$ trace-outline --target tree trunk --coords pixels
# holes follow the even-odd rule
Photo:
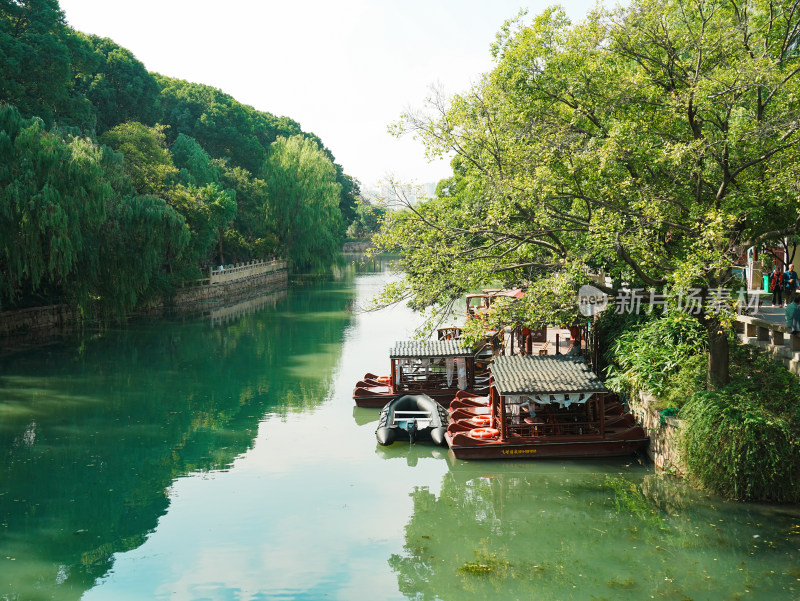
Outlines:
[[[221,227],[219,230],[218,248],[219,252],[220,265],[224,265],[223,246],[222,247],[223,234],[223,230]]]
[[[709,350],[707,370],[707,389],[711,391],[719,389],[725,386],[729,381],[729,343],[727,333],[716,319],[712,319],[707,326],[708,330],[708,336]]]

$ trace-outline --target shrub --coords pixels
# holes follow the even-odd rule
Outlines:
[[[690,478],[713,492],[741,500],[759,500],[789,502],[800,500],[800,453],[797,424],[763,406],[760,399],[729,388],[720,391],[696,393],[680,412],[686,423],[682,443]]]
[[[705,356],[706,331],[696,319],[684,312],[672,311],[657,319],[637,324],[620,334],[612,348],[616,365],[606,369],[606,383],[613,389],[635,394],[639,391],[648,391],[660,398],[665,398],[674,387],[674,381],[686,365],[692,368],[683,374],[683,387],[693,387],[699,370]]]

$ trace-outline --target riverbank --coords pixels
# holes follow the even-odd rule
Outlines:
[[[699,487],[735,500],[795,503],[800,499],[800,452],[797,442],[800,438],[800,383],[795,373],[776,360],[775,354],[755,344],[740,344],[732,335],[729,340],[729,382],[719,390],[707,391],[708,353],[705,330],[691,316],[671,311],[663,316],[629,324],[607,342],[607,357],[614,362],[607,372],[606,383],[613,389],[627,393],[631,407],[651,438],[650,456],[656,467],[683,477]],[[759,337],[766,326],[758,324]]]
[[[681,452],[680,443],[680,438],[685,424],[683,420],[675,416],[665,414],[657,408],[660,403],[653,395],[645,392],[640,392],[629,399],[629,406],[637,421],[645,430],[650,439],[650,443],[646,450],[646,454],[657,469],[675,476],[684,477],[687,472],[687,467]]]
[[[258,295],[288,288],[288,268],[285,262],[273,262],[271,269],[227,280],[218,277],[212,282],[208,279],[177,289],[173,295],[159,300],[130,314],[127,318],[162,315],[166,313],[190,313],[222,307],[227,304],[239,302]],[[77,306],[62,304],[0,312],[0,346],[6,348],[18,348],[41,344],[56,340],[81,328],[88,322]]]

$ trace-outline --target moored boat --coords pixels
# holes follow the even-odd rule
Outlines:
[[[495,358],[491,368],[492,378],[488,404],[460,402],[451,412],[451,419],[445,437],[455,457],[462,459],[540,458],[555,457],[569,458],[629,455],[646,446],[649,440],[643,429],[590,369],[581,357],[560,355],[556,356],[500,356]]]
[[[410,394],[401,396],[386,404],[382,409],[376,434],[376,438],[381,445],[389,445],[398,440],[407,440],[413,443],[419,440],[430,440],[439,446],[446,446],[444,436],[448,420],[447,410],[430,397],[424,394]]]
[[[460,390],[476,393],[488,391],[488,375],[476,373],[475,352],[471,348],[464,346],[462,341],[453,339],[443,339],[438,341],[398,342],[390,352],[390,375],[382,377],[367,373],[355,386],[353,396],[356,406],[379,408],[396,397],[407,394],[426,394],[441,404],[446,406]]]

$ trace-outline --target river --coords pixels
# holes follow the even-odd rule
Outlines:
[[[410,336],[421,318],[403,306],[370,314],[359,310],[391,276],[383,263],[350,264],[328,279],[293,285],[289,290],[206,315],[132,323],[125,327],[81,335],[43,348],[4,354],[0,367],[0,599],[19,601],[213,600],[523,600],[800,600],[800,507],[733,503],[699,492],[630,458],[600,461],[464,462],[452,460],[445,449],[402,443],[380,448],[373,437],[379,411],[354,408],[352,386],[366,372],[387,373],[389,346]]]

